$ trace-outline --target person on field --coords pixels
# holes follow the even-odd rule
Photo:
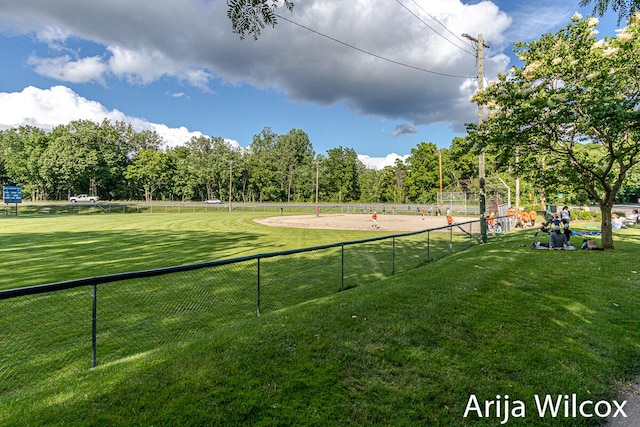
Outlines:
[[[485,216],[486,225],[488,233],[489,232],[495,234],[495,230],[494,226],[495,222],[495,215],[492,211],[489,215]]]
[[[549,249],[562,249],[566,246],[567,242],[565,234],[561,232],[559,225],[556,225],[550,235],[549,245]]]
[[[537,213],[533,207],[529,213],[531,224],[532,227],[535,227],[537,215]]]
[[[614,213],[613,215],[612,213],[612,219],[611,221],[612,225],[612,229],[616,230],[629,228],[624,224],[623,219],[620,218],[619,215]]]
[[[509,224],[510,228],[514,228],[515,225],[517,212],[515,208],[511,207],[509,207],[507,211],[508,221],[509,219]]]
[[[377,213],[374,211],[372,215],[372,228],[375,229],[379,228],[377,221]]]
[[[564,229],[563,232],[566,237],[567,243],[569,243],[572,233],[569,227],[569,224],[564,224],[563,229]]]
[[[530,222],[530,217],[528,212],[525,209],[522,213],[522,220],[523,228],[525,228],[529,226],[531,221]]]
[[[637,209],[633,209],[631,214],[630,214],[626,217],[620,217],[620,219],[624,225],[635,225],[638,221],[638,211]]]
[[[321,207],[317,206],[315,212],[315,216],[318,217],[319,217],[320,212],[320,208]]]
[[[564,206],[561,212],[560,213],[562,224],[569,224],[570,222],[571,217],[570,212],[568,206]]]
[[[547,234],[549,234],[551,231],[549,227],[551,226],[551,222],[549,221],[545,221],[544,223],[543,221],[539,229],[536,231],[535,236],[536,236],[541,232]]]

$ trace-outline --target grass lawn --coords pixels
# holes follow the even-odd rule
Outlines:
[[[595,418],[538,415],[535,398],[575,396],[580,401],[615,400],[618,383],[631,380],[640,370],[640,279],[637,255],[640,244],[640,229],[615,232],[615,251],[532,251],[532,231],[516,232],[393,277],[252,318],[212,328],[178,342],[165,342],[155,348],[105,363],[94,369],[59,371],[46,380],[13,390],[4,390],[0,405],[0,425],[365,425],[436,426],[499,425],[505,410],[498,417],[495,404],[487,417],[472,411],[463,417],[472,395],[483,405],[486,400],[520,402],[526,409],[509,417],[508,425],[596,425]],[[132,270],[202,261],[217,258],[363,238],[361,233],[267,229],[240,215],[234,217],[168,214],[126,224],[121,221],[129,216],[101,216],[99,231],[92,219],[73,216],[31,222],[18,233],[7,233],[6,223],[17,229],[22,219],[3,221],[0,248],[21,279],[2,282],[4,289],[17,282],[34,284],[82,277],[88,267],[94,276],[126,266],[127,257],[132,255]],[[28,255],[31,240],[34,244],[33,257],[43,259],[41,266],[22,266],[20,259]],[[61,224],[73,220],[73,240]],[[62,265],[47,264],[53,259]]]
[[[191,213],[117,214],[0,217],[0,268],[12,274],[0,274],[0,290],[109,274],[204,262],[219,259],[334,243],[371,237],[372,232],[301,229],[289,229],[268,227],[255,223],[252,218],[271,215],[266,213],[210,211]]]

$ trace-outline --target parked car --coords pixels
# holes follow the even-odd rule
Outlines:
[[[205,204],[220,204],[222,203],[219,199],[215,198],[213,199],[209,199],[204,201]]]
[[[69,201],[73,203],[80,202],[85,202],[96,203],[100,197],[96,196],[90,196],[86,194],[78,194],[80,195],[73,196],[69,198]]]

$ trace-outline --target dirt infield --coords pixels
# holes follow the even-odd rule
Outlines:
[[[348,230],[370,230],[372,223],[371,214],[321,214],[318,218],[313,215],[283,216],[279,216],[255,219],[255,221],[265,225],[276,227],[297,228],[333,229]],[[447,221],[445,216],[425,216],[424,220],[420,215],[393,215],[389,214],[383,215],[378,214],[378,224],[380,227],[380,231],[416,231],[439,227],[447,225]],[[476,219],[475,217],[453,217],[454,223],[466,222]],[[468,231],[468,225],[464,225],[464,229]],[[477,228],[476,223],[473,228]]]

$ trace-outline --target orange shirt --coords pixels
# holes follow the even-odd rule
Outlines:
[[[375,212],[372,216],[373,221],[374,220],[377,220],[377,215]]]
[[[526,211],[522,213],[522,218],[523,222],[529,222],[530,220],[529,214]]]
[[[535,221],[537,216],[537,212],[534,210],[532,210],[529,214],[531,221]]]

